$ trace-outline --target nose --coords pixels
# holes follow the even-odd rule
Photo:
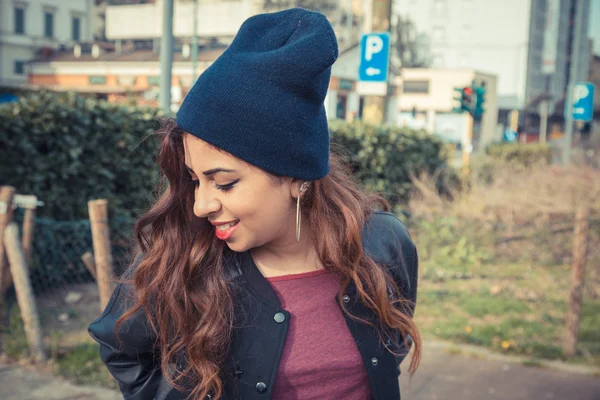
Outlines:
[[[202,218],[208,217],[211,214],[216,212],[220,210],[221,206],[220,202],[209,193],[203,193],[202,188],[197,188],[195,192],[194,213],[197,217]]]

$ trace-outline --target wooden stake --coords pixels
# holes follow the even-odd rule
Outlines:
[[[13,201],[15,193],[15,188],[10,186],[2,186],[0,189],[0,239],[3,238],[3,234],[6,226],[12,222],[14,214]],[[4,240],[0,240],[0,304],[1,304],[5,296],[6,291],[12,282],[12,277],[10,276],[10,272],[6,256]]]
[[[95,260],[97,281],[99,289],[101,310],[104,310],[109,300],[112,293],[113,269],[113,263],[111,251],[108,222],[108,213],[107,200],[102,199],[100,200],[93,200],[88,202],[88,206],[93,240],[93,251]]]
[[[25,258],[26,264],[30,269],[31,266],[32,248],[34,232],[35,224],[35,220],[36,208],[29,208],[25,210],[23,224],[22,246]]]
[[[576,212],[575,220],[572,273],[572,278],[570,291],[569,302],[566,319],[566,336],[563,348],[564,353],[566,357],[570,357],[574,356],[576,352],[577,338],[580,324],[582,297],[584,285],[585,271],[585,266],[587,261],[588,249],[589,221],[589,208],[585,207],[579,207]]]
[[[97,281],[96,271],[96,267],[93,254],[91,254],[93,253],[88,251],[81,256],[81,258],[84,264],[94,279],[95,280]]]
[[[9,262],[10,271],[14,279],[15,289],[27,340],[29,344],[31,354],[37,362],[45,361],[46,357],[43,345],[43,337],[34,296],[25,259],[19,238],[19,233],[18,226],[13,222],[8,225],[4,230],[4,242]]]

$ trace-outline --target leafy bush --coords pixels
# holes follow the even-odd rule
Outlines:
[[[19,102],[0,106],[0,184],[15,186],[19,193],[36,195],[46,205],[38,209],[38,215],[61,220],[88,219],[87,200],[105,198],[109,200],[110,208],[119,215],[129,217],[138,215],[146,206],[158,175],[155,159],[158,143],[151,135],[158,126],[158,110],[149,108],[137,108],[83,98],[74,94],[58,94],[47,92],[35,92],[22,97]]]
[[[475,270],[480,270],[482,265],[491,259],[492,255],[485,243],[489,238],[482,236],[476,226],[452,217],[432,216],[425,217],[418,215],[411,222],[411,229],[416,239],[419,251],[419,257],[423,265],[420,278],[440,282],[450,280],[471,279]]]
[[[524,144],[514,143],[501,143],[497,144],[492,144],[486,148],[486,154],[492,158],[509,163],[521,165],[527,167],[542,162],[549,163],[551,162],[552,152],[551,145],[539,143]]]
[[[38,210],[38,216],[62,220],[88,219],[87,200],[106,198],[115,216],[134,218],[140,215],[147,207],[159,176],[155,158],[159,143],[152,135],[158,126],[159,111],[155,109],[132,107],[84,98],[75,94],[57,94],[49,92],[32,92],[21,97],[19,102],[0,106],[0,184],[15,186],[19,193],[37,195],[46,205]],[[443,143],[427,133],[398,128],[332,121],[330,125],[333,142],[343,146],[358,177],[368,189],[381,192],[393,203],[407,201],[411,190],[411,174],[442,172],[439,186],[441,190],[457,180],[445,161]]]
[[[338,147],[342,147],[341,152],[349,160],[358,179],[370,190],[382,193],[392,204],[405,203],[409,200],[413,187],[411,178],[422,174],[437,175],[437,189],[444,194],[448,194],[451,187],[458,185],[459,179],[455,172],[448,164],[445,155],[446,151],[444,143],[436,137],[431,135],[424,131],[418,131],[385,125],[377,126],[359,122],[349,123],[339,120],[332,120],[329,124],[334,150]]]

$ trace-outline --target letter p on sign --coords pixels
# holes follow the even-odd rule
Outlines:
[[[365,57],[367,61],[371,61],[374,54],[378,53],[383,50],[384,45],[383,41],[380,37],[376,36],[368,36],[367,39],[366,48],[366,52]]]

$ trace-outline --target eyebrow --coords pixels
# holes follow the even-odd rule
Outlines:
[[[230,173],[234,173],[238,171],[236,170],[223,168],[217,167],[219,168],[216,168],[204,171],[203,172],[202,174],[206,176],[210,176],[220,172]],[[196,173],[186,164],[185,166],[188,172],[192,173]]]

